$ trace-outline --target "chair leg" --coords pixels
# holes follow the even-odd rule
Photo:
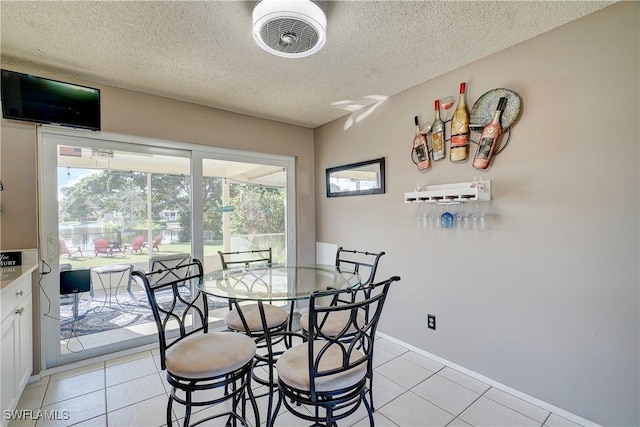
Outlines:
[[[373,372],[369,372],[368,377],[369,375],[369,396],[371,408],[372,412],[375,412],[375,408],[373,398]]]
[[[333,425],[332,416],[332,414],[331,407],[329,406],[324,409],[326,410],[325,417],[325,422],[328,427]]]
[[[278,414],[278,412],[282,403],[283,395],[282,391],[278,390],[278,400],[275,407],[270,415],[270,418],[267,419],[267,427],[273,427],[275,423],[275,420]]]
[[[241,388],[242,390],[240,398],[241,410],[241,415],[242,419],[246,421],[246,404],[247,388],[246,390],[247,382],[245,378],[244,383],[244,387],[241,382]]]
[[[232,386],[233,393],[232,396],[232,410],[230,414],[226,424],[227,426],[236,427],[237,425],[237,416],[233,416],[233,414],[237,414],[237,408],[239,403],[240,397],[237,392],[236,381],[233,381]]]
[[[170,394],[169,396],[166,415],[167,427],[171,426],[173,425],[172,414],[172,410],[173,396]]]
[[[361,397],[367,411],[369,419],[370,427],[374,427],[373,408],[373,404],[371,401],[371,407],[367,401],[366,394],[366,390],[363,389],[362,392]]]
[[[252,389],[251,380],[251,372],[249,372],[248,375],[247,384],[247,388],[249,396],[249,399],[251,403],[254,413],[256,422],[255,426],[260,426],[260,415],[255,396]]]
[[[191,416],[192,396],[191,392],[185,390],[185,402],[186,400],[185,415],[183,425],[184,427],[188,427],[189,426],[190,416]]]
[[[273,373],[274,367],[273,355],[271,353],[270,355],[270,360],[268,364],[269,376],[269,383],[268,387],[270,388],[268,396],[268,409],[267,413],[271,415],[273,408],[273,391],[274,377]]]

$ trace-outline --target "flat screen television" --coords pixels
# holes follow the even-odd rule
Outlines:
[[[86,292],[90,291],[91,279],[91,269],[81,269],[77,270],[60,271],[60,295],[67,295],[82,292]]]
[[[2,111],[4,119],[12,119],[47,124],[55,124],[69,127],[93,130],[100,130],[101,123],[100,110],[100,90],[98,89],[63,82],[7,70],[1,70],[1,91]]]

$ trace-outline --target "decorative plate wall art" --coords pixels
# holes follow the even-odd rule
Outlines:
[[[500,123],[503,131],[511,126],[515,121],[519,114],[521,106],[521,99],[516,93],[508,89],[502,88],[497,88],[484,93],[474,104],[470,113],[470,121],[469,128],[474,131],[481,132],[484,126],[490,122],[501,97],[507,97],[507,104],[502,114]]]

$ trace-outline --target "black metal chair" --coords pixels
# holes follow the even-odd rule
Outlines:
[[[267,426],[273,426],[279,409],[282,404],[295,416],[318,424],[323,423],[327,426],[337,425],[337,421],[355,413],[363,402],[369,417],[370,425],[374,426],[373,411],[367,399],[368,384],[372,385],[371,380],[373,369],[374,341],[377,326],[391,283],[401,279],[397,276],[393,276],[385,281],[351,289],[316,292],[311,293],[309,317],[309,341],[295,346],[285,351],[276,363],[278,375],[278,401],[271,417],[267,422]],[[338,334],[327,335],[324,331],[324,323],[337,312],[346,320]],[[327,305],[321,304],[320,298],[329,298],[335,301],[340,300],[349,302]],[[359,315],[366,307],[370,314],[366,321]],[[312,409],[313,414],[309,415],[305,408]]]
[[[380,258],[385,255],[384,251],[377,253],[363,251],[344,249],[343,247],[339,247],[336,254],[336,260],[335,264],[338,268],[359,273],[363,280],[362,279],[361,285],[365,286],[371,283],[375,280],[375,276]]]
[[[242,309],[239,310],[240,305],[237,301],[229,300],[229,312],[224,319],[226,325],[230,330],[247,333],[251,336],[264,334],[264,327],[257,303],[242,305]],[[230,252],[224,252],[218,251],[221,261],[224,270],[238,270],[238,272],[258,269],[261,267],[272,267],[272,254],[271,247],[266,249]],[[287,327],[288,313],[282,307],[269,304],[263,307],[267,327],[271,330],[283,330]]]
[[[205,418],[194,425],[219,417],[228,417],[226,424],[235,425],[237,421],[249,426],[246,420],[246,398],[248,394],[255,416],[256,425],[260,425],[258,408],[251,387],[251,371],[256,348],[255,342],[245,335],[227,332],[208,332],[208,304],[205,295],[198,290],[194,292],[186,291],[192,281],[202,281],[203,269],[199,260],[194,260],[169,269],[160,269],[146,273],[139,271],[133,273],[144,285],[158,330],[161,368],[165,370],[171,390],[167,406],[167,426],[171,426],[173,400],[185,406],[184,426],[188,426],[193,406],[209,406],[231,400],[231,410]],[[202,400],[194,400],[202,390],[220,390],[220,395]],[[172,276],[177,278],[173,280],[158,280]],[[178,391],[185,394],[179,396]],[[238,414],[238,405],[241,410]]]
[[[338,269],[347,272],[357,272],[361,278],[360,286],[365,287],[374,282],[379,260],[386,252],[375,253],[364,251],[350,250],[339,247],[336,254],[336,260],[335,264]],[[339,332],[346,319],[340,317],[348,313],[339,314],[335,313],[330,316],[325,323],[325,334],[329,335]],[[300,323],[303,334],[307,335],[309,328],[309,321],[308,314],[303,314],[300,319]],[[361,315],[365,317],[365,321],[368,316],[368,311],[365,306],[362,311]],[[349,301],[341,301],[339,298],[331,302],[335,304]]]
[[[274,345],[287,339],[284,333],[289,327],[292,317],[284,308],[272,304],[242,303],[236,300],[229,300],[229,310],[224,319],[225,324],[230,331],[244,333],[255,340],[260,351],[256,353],[254,367],[266,366],[268,373],[268,378],[262,378],[254,368],[252,378],[258,383],[268,387],[268,391],[255,397],[269,396],[269,411],[272,404],[272,390],[274,383],[274,364],[281,351],[274,351]],[[251,275],[252,280],[246,281],[257,285],[265,284],[261,279],[261,275],[268,274],[268,267],[272,267],[272,250],[266,249],[230,252],[218,252],[224,270],[233,271],[235,276],[240,275]],[[245,281],[229,279],[233,281],[229,286],[234,286]],[[277,334],[281,334],[277,339],[271,340],[271,337]]]
[[[152,277],[156,284],[163,283],[181,279],[191,274],[191,269],[187,268],[176,268],[191,262],[191,255],[187,253],[179,253],[174,254],[154,256],[149,259],[149,272],[161,271],[163,272]],[[181,284],[191,291],[189,282],[185,282]]]
[[[377,253],[365,251],[346,249],[339,247],[336,253],[336,259],[335,264],[339,270],[349,272],[357,272],[361,278],[360,286],[366,288],[369,284],[374,283],[375,277],[380,259],[386,253],[383,251]],[[343,313],[336,312],[329,315],[323,325],[323,332],[327,335],[335,335],[340,333],[342,326],[349,320],[345,317],[350,313],[341,312]],[[300,322],[303,335],[308,336],[309,323],[308,314],[301,317]],[[364,306],[358,316],[361,317],[360,322],[364,322],[368,321],[369,313],[368,306]],[[370,383],[369,387],[370,393],[370,402],[372,411],[376,411],[373,403],[373,399],[371,382],[373,381],[373,371],[368,373]],[[350,303],[337,297],[332,300],[330,304],[335,304]],[[347,333],[343,335],[342,340],[347,341],[352,340],[354,337]]]
[[[272,251],[271,247],[266,249],[250,250],[244,251],[226,252],[218,251],[221,261],[223,270],[227,270],[239,266],[246,269],[247,268],[259,266],[272,266]]]

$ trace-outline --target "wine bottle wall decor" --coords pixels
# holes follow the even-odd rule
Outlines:
[[[469,124],[469,113],[467,109],[465,96],[466,88],[466,83],[462,82],[460,85],[459,99],[451,123],[450,161],[457,162],[465,161],[468,156]]]
[[[445,110],[444,121],[441,117],[440,110],[443,106],[441,101],[449,99],[453,100],[451,96],[435,100],[434,105],[435,112],[433,121],[429,123],[421,130],[418,124],[418,115],[414,119],[416,130],[412,150],[412,158],[419,170],[430,169],[432,161],[436,162],[446,158],[446,143],[449,142],[449,156],[450,162],[460,164],[470,163],[476,169],[485,170],[491,165],[492,159],[504,149],[508,143],[511,135],[511,129],[520,112],[521,102],[519,95],[509,89],[501,88],[493,89],[484,93],[473,105],[470,112],[467,107],[467,84],[463,81],[460,85],[458,101],[452,117],[449,118],[448,110]],[[470,143],[476,144],[475,153],[469,162]]]

